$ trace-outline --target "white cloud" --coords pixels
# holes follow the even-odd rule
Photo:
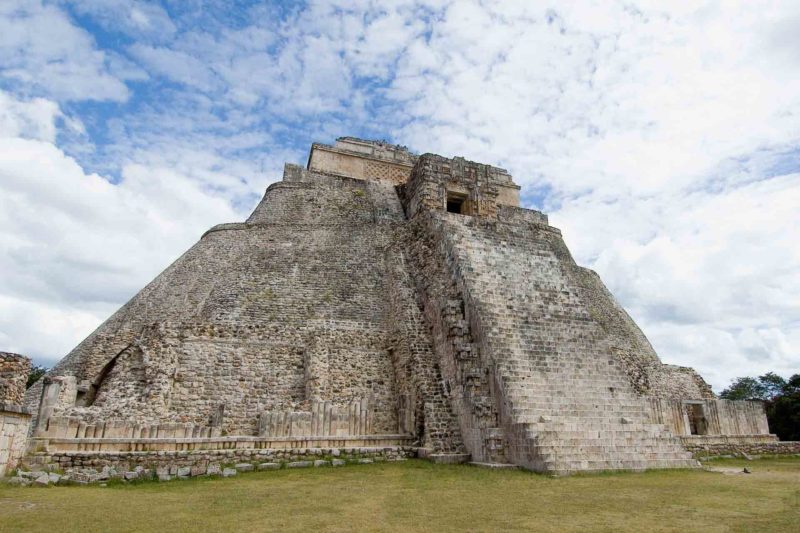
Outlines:
[[[129,97],[128,89],[121,80],[106,71],[107,55],[95,48],[92,37],[85,31],[73,25],[65,14],[56,7],[42,4],[37,0],[8,0],[0,3],[0,79],[65,100],[110,100],[123,101]]]
[[[415,149],[465,157],[510,168],[527,197],[549,212],[580,263],[595,268],[643,327],[665,361],[696,366],[719,390],[732,377],[774,370],[787,374],[800,371],[800,288],[796,279],[800,136],[800,61],[797,56],[800,7],[796,2],[532,2],[528,0],[436,1],[315,0],[301,7],[263,6],[233,12],[228,3],[170,3],[169,12],[152,1],[85,0],[61,3],[68,12],[89,16],[120,42],[104,51],[60,9],[30,1],[0,5],[0,74],[17,96],[0,93],[0,146],[15,150],[4,165],[2,201],[25,216],[18,222],[3,218],[3,247],[24,265],[0,295],[27,312],[34,325],[55,304],[68,330],[89,316],[99,319],[184,248],[217,217],[241,219],[268,182],[278,177],[283,160],[301,162],[308,143],[348,134],[388,136]],[[63,102],[95,99],[125,101],[109,115],[76,112]],[[86,260],[113,237],[124,250],[137,250],[137,266],[112,258]],[[36,213],[46,212],[82,242],[52,237]],[[171,234],[154,250],[138,224]],[[46,185],[34,175],[72,184],[66,189]],[[77,132],[85,145],[63,141],[69,131]],[[119,186],[87,170],[120,177]],[[139,82],[133,100],[124,82]],[[33,325],[24,338],[37,339]],[[97,130],[103,138],[93,149]]]
[[[799,337],[800,289],[796,280],[800,193],[797,159],[776,176],[775,165],[786,167],[800,141],[800,60],[786,52],[796,41],[787,21],[796,20],[800,11],[793,3],[722,5],[705,2],[670,4],[565,3],[553,4],[461,1],[451,4],[432,27],[430,39],[413,43],[400,63],[389,93],[407,115],[393,135],[419,149],[466,156],[508,167],[530,195],[534,186],[548,191],[542,202],[580,262],[595,269],[644,327],[664,360],[697,367],[719,389],[734,377],[775,369],[787,373],[800,371],[800,354],[788,339]]]
[[[55,142],[56,132],[56,119],[61,115],[57,104],[42,98],[38,98],[27,101],[18,101],[6,92],[0,92],[0,136],[7,137],[19,137],[42,140],[51,143]]]
[[[176,28],[169,15],[164,8],[153,2],[134,0],[68,0],[61,3],[81,14],[90,15],[108,29],[118,30],[135,37],[139,39],[146,38],[158,41],[168,39],[175,33]]]
[[[234,211],[225,197],[172,169],[155,166],[130,165],[123,169],[121,183],[113,184],[99,175],[86,173],[78,163],[52,143],[54,122],[59,113],[57,105],[48,101],[17,102],[7,94],[1,94],[8,119],[0,122],[4,129],[0,141],[0,253],[5,259],[0,284],[0,329],[6,336],[5,347],[45,359],[50,363],[62,356],[103,319],[199,238],[203,231],[215,223],[242,219],[244,213]],[[16,135],[26,130],[16,125],[28,122],[27,129],[46,133],[35,138],[23,138]],[[30,112],[36,107],[45,108],[48,112]]]

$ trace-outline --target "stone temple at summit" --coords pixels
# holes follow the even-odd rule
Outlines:
[[[27,454],[53,458],[63,454],[140,454],[205,454],[221,450],[396,449],[435,461],[509,465],[554,474],[599,470],[694,467],[693,451],[704,442],[773,442],[760,402],[719,400],[694,369],[663,364],[640,329],[614,299],[595,272],[576,265],[559,232],[542,212],[519,207],[519,187],[505,170],[459,158],[413,154],[403,147],[344,136],[333,145],[313,144],[305,167],[287,163],[282,181],[271,184],[248,220],[209,228],[199,241],[67,355],[24,397],[33,418]]]

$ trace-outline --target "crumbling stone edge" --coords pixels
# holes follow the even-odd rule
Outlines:
[[[77,485],[157,481],[161,482],[196,477],[230,477],[246,472],[301,468],[338,467],[349,465],[402,461],[417,456],[417,447],[362,447],[355,448],[261,449],[187,451],[150,453],[146,452],[65,452],[50,454],[37,454],[27,457],[25,463],[16,470],[16,475],[3,479],[5,483],[21,486]]]

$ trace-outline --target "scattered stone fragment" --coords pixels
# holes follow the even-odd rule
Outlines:
[[[280,464],[278,463],[271,462],[267,462],[265,463],[260,463],[258,466],[258,470],[275,470],[280,469]]]

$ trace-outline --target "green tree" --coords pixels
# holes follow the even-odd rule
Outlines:
[[[788,379],[784,384],[779,395],[767,404],[766,409],[770,430],[778,436],[780,440],[788,441],[796,441],[800,440],[800,374],[795,374]]]
[[[800,374],[794,374],[787,380],[771,371],[756,378],[750,377],[744,377],[736,378],[719,396],[724,399],[735,400],[761,400],[765,402],[765,409],[770,431],[778,436],[780,440],[800,440]]]
[[[719,397],[730,400],[740,400],[759,399],[764,400],[766,395],[766,388],[760,383],[758,379],[750,377],[739,377],[734,380],[730,386],[723,390]]]
[[[771,400],[784,393],[784,388],[787,384],[786,380],[773,372],[770,372],[758,377],[758,381],[762,388],[764,393],[764,399]]]
[[[30,370],[28,376],[26,388],[30,388],[34,384],[45,374],[48,369],[46,367],[37,365],[33,365]]]

